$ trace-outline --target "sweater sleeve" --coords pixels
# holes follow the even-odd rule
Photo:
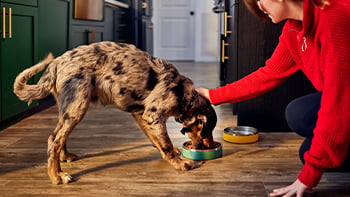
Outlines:
[[[247,100],[255,97],[267,92],[271,90],[283,82],[291,75],[297,71],[298,69],[288,49],[287,44],[284,40],[284,33],[280,37],[278,46],[276,48],[270,59],[266,61],[266,65],[264,67],[260,67],[259,69],[245,77],[237,81],[219,88],[215,89],[209,89],[209,94],[211,102],[216,105],[217,104],[228,102],[237,102]]]
[[[318,119],[314,131],[314,135],[310,149],[304,156],[305,160],[305,164],[298,178],[301,182],[310,187],[316,186],[319,182],[323,173],[329,168],[335,168],[340,166],[346,157],[350,141],[350,33],[348,30],[350,23],[349,19],[350,15],[349,8],[341,8],[336,11],[331,12],[331,10],[320,15],[320,20],[322,32],[319,36],[321,45],[320,68],[323,74],[323,88],[321,102],[321,107],[318,113]]]

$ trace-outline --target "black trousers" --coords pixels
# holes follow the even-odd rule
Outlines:
[[[318,93],[313,93],[296,99],[289,103],[286,109],[285,114],[287,122],[291,130],[297,133],[301,136],[305,137],[304,141],[301,145],[299,151],[299,155],[301,162],[305,163],[304,157],[304,153],[310,149],[311,144],[313,136],[313,131],[316,125],[317,118],[317,114],[320,108],[320,104],[322,93],[316,92]],[[329,171],[350,172],[350,149],[348,149],[347,157],[343,163],[339,168],[333,169],[329,169]]]

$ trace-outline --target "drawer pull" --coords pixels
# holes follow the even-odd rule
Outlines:
[[[230,59],[229,58],[228,56],[225,56],[225,47],[230,45],[228,44],[230,43],[225,43],[224,39],[223,41],[222,39],[222,45],[221,58],[221,62],[224,63],[226,59]]]
[[[9,8],[9,15],[8,13],[9,17],[9,25],[8,23],[9,29],[9,38],[12,38],[12,8]]]
[[[224,35],[226,38],[228,33],[232,33],[232,31],[229,31],[228,28],[228,19],[233,17],[229,15],[228,16],[227,12],[224,12]]]
[[[3,22],[2,29],[2,36],[5,40],[6,36],[6,10],[4,6],[2,9],[2,24]]]
[[[91,43],[95,43],[96,41],[96,31],[97,30],[93,29],[91,31]]]

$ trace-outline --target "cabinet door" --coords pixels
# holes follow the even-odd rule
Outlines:
[[[103,35],[104,27],[83,26],[76,25],[74,25],[73,27],[72,25],[71,44],[71,49],[80,45],[84,45],[96,42],[99,42],[103,40]]]
[[[69,21],[70,6],[71,2],[68,0],[38,0],[38,21],[39,27],[38,32],[39,38],[38,49],[39,59],[44,59],[50,51],[55,57],[56,57],[68,50],[69,46],[69,31],[68,29],[69,25],[68,21]],[[44,70],[38,74],[34,76],[35,82],[36,83],[38,82]],[[56,9],[51,9],[54,7]]]
[[[122,43],[130,43],[129,34],[130,36],[129,30],[128,19],[129,21],[128,14],[128,9],[122,7],[110,6],[106,6],[105,9],[105,21],[104,40],[108,40],[117,42]]]
[[[104,24],[105,22],[104,31],[104,40],[113,41],[114,41],[114,10],[115,8],[111,6],[105,6],[105,14],[104,19],[105,17]]]
[[[148,20],[143,19],[142,24],[143,37],[144,39],[142,45],[143,45],[141,49],[146,51],[151,55],[153,55],[153,25],[152,21],[147,19]]]
[[[68,28],[69,22],[69,17],[71,2],[68,0],[39,0],[39,7],[38,11],[39,21],[39,54],[40,59],[44,58],[50,51],[54,56],[58,56],[65,52],[69,47],[69,32]]]
[[[114,32],[115,36],[114,38],[116,42],[129,43],[130,43],[130,33],[129,26],[130,28],[129,21],[129,13],[128,9],[120,7],[115,9],[115,13],[114,22],[115,31]]]
[[[16,76],[26,68],[32,66],[37,59],[37,8],[33,7],[29,7],[10,4],[5,4],[1,3],[1,9],[5,6],[7,12],[10,7],[12,10],[12,38],[1,39],[0,47],[1,47],[0,61],[1,75],[1,114],[1,118],[3,121],[28,109],[27,103],[19,100],[13,92],[13,83]],[[8,17],[6,17],[6,27],[9,27],[8,22]],[[28,83],[34,82],[31,78]]]

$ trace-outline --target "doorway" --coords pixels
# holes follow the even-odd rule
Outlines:
[[[212,11],[213,4],[213,0],[154,0],[154,15],[153,19],[154,27],[154,56],[161,57],[169,60],[192,61],[199,61],[218,62],[219,46],[219,16]]]

